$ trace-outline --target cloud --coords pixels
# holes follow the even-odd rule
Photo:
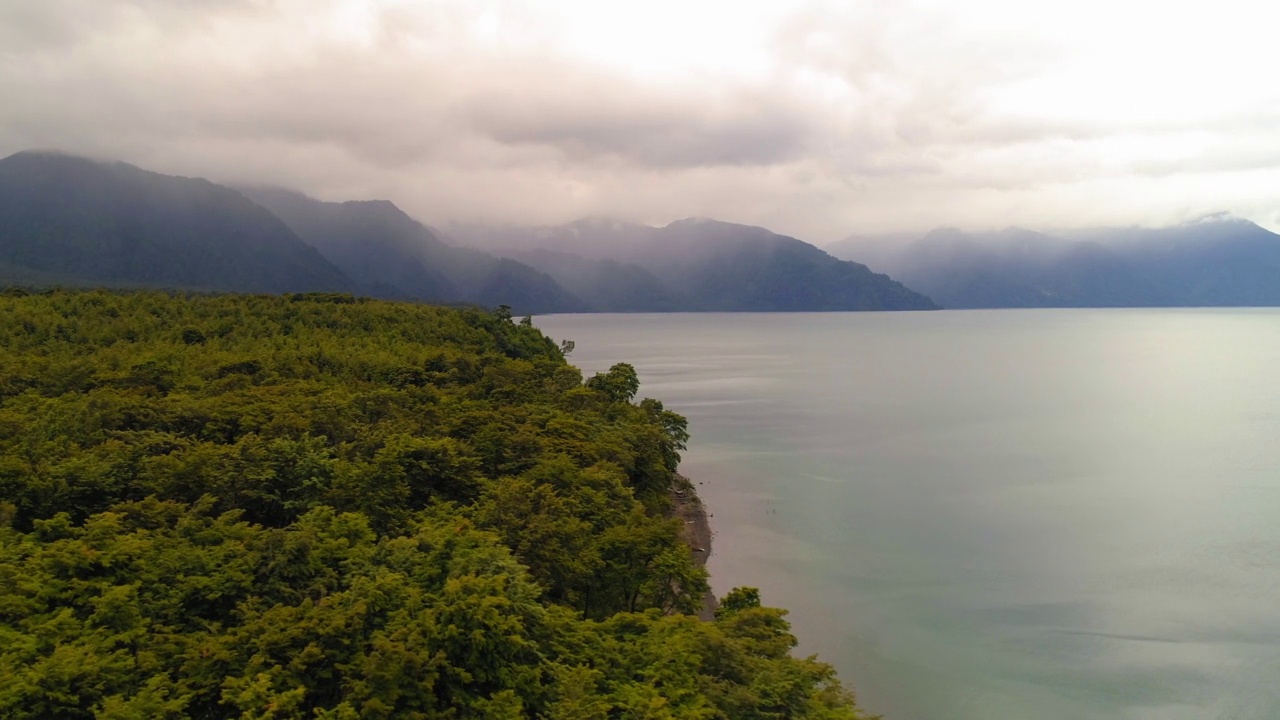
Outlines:
[[[641,167],[668,168],[778,164],[799,159],[809,151],[819,129],[795,107],[780,107],[779,98],[755,93],[725,98],[710,97],[689,87],[679,92],[659,93],[609,78],[577,77],[547,89],[524,87],[504,93],[490,93],[469,103],[462,115],[468,127],[499,144],[541,146],[558,150],[565,157],[584,162],[619,160]]]
[[[1190,212],[1228,209],[1267,222],[1275,217],[1276,197],[1264,188],[1280,170],[1279,95],[1257,65],[1263,21],[1224,27],[1175,9],[1161,12],[1172,28],[1201,31],[1195,63],[1181,58],[1178,43],[1141,25],[1145,4],[1094,0],[1056,6],[984,0],[950,4],[944,0],[823,0],[788,6],[660,0],[635,8],[585,2],[341,0],[47,0],[0,5],[0,96],[17,100],[0,105],[0,153],[40,146],[126,160],[158,170],[238,182],[277,182],[329,198],[388,197],[428,222],[473,221],[558,222],[593,213],[661,223],[690,214],[765,225],[807,239],[944,224],[988,226],[1158,222]],[[1243,22],[1244,0],[1224,0],[1221,15]]]

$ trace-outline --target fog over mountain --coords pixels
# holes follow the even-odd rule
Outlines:
[[[616,311],[819,311],[842,310],[930,310],[938,308],[930,299],[859,263],[839,260],[813,245],[762,228],[691,217],[659,228],[597,217],[552,227],[453,226],[448,232],[452,239],[522,260],[548,273],[595,308]]]
[[[0,160],[0,284],[135,287],[253,292],[345,292],[384,297],[493,307],[504,304],[525,313],[585,310],[587,306],[544,274],[516,261],[442,243],[430,230],[385,201],[324,203],[291,191],[275,189],[236,190],[204,180],[163,175],[120,162],[108,163],[59,154],[26,152]]]
[[[53,148],[224,183],[286,186],[327,201],[380,197],[429,222],[557,225],[598,214],[658,226],[693,215],[764,227],[814,243],[830,242],[854,232],[924,231],[932,227],[1162,226],[1223,208],[1270,229],[1280,227],[1280,88],[1270,77],[1278,7],[1250,0],[1174,4],[1142,0],[1016,3],[1007,0],[762,3],[700,2],[597,3],[580,0],[434,1],[354,0],[44,0],[0,5],[0,157],[31,148]]]
[[[597,217],[551,226],[451,224],[442,235],[386,200],[324,202],[287,189],[255,187],[236,190],[206,180],[163,175],[118,162],[101,162],[60,154],[25,151],[0,160],[0,282],[37,286],[60,284],[157,287],[264,292],[344,291],[383,297],[488,306],[507,305],[522,313],[580,312],[929,310],[938,308],[1210,306],[1280,306],[1280,235],[1225,212],[1161,228],[1082,229],[1045,233],[1014,227],[982,234],[942,228],[913,239],[901,235],[852,237],[823,249],[765,228],[691,217],[661,227]]]
[[[434,232],[387,201],[322,202],[296,192],[277,188],[245,188],[240,191],[255,202],[272,211],[304,239],[353,279],[364,291],[382,297],[480,305],[491,307],[505,304],[524,312],[569,312],[587,310],[589,306],[563,289],[549,276],[519,262],[472,249],[453,247],[440,240]]]
[[[658,228],[608,220],[586,220],[555,228],[457,228],[455,238],[474,247],[448,242],[387,200],[324,202],[292,190],[260,187],[237,190],[204,180],[153,173],[128,164],[102,162],[58,154],[26,152],[0,160],[0,284],[142,286],[213,291],[296,292],[341,291],[388,298],[493,307],[504,305],[521,314],[593,311],[784,311],[937,309],[932,301],[857,263],[840,261],[812,245],[759,228],[707,220],[686,220]]]
[[[1280,306],[1280,236],[1248,221],[1223,212],[1163,228],[1103,228],[1062,232],[1055,236],[1013,227],[993,233],[968,233],[953,229],[937,229],[917,239],[854,237],[827,247],[837,257],[859,258],[875,269],[890,274],[949,308],[1196,306]]]

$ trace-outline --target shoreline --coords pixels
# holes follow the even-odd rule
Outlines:
[[[672,490],[673,516],[682,522],[681,533],[684,540],[689,546],[699,567],[705,567],[711,554],[713,537],[706,508],[688,477],[680,476],[682,482]],[[713,620],[718,601],[713,592],[709,588],[703,599],[702,607],[697,616],[701,620],[708,621]]]

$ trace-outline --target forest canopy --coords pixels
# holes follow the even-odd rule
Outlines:
[[[711,623],[694,618],[708,583],[670,514],[673,491],[688,486],[675,470],[687,436],[684,419],[650,398],[635,402],[639,379],[625,363],[585,381],[554,342],[503,312],[391,303],[331,294],[268,296],[10,290],[0,297],[0,714],[9,718],[821,718],[862,717],[828,665],[789,656],[795,643],[781,610],[761,607],[756,593],[736,590]]]

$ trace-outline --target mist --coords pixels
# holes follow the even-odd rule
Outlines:
[[[386,198],[429,224],[472,223],[557,224],[592,215],[658,225],[694,215],[759,226],[821,244],[856,233],[921,232],[940,225],[987,228],[1165,224],[1226,210],[1270,228],[1280,227],[1280,92],[1268,76],[1276,9],[1235,0],[1200,9],[1141,2],[1089,2],[1031,7],[1013,2],[812,2],[793,5],[659,2],[629,7],[588,3],[207,0],[202,2],[52,0],[0,5],[0,94],[0,154],[49,147],[232,184],[281,185],[327,200]]]

